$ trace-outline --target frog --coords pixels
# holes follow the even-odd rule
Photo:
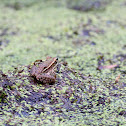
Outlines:
[[[51,57],[47,57],[45,61],[40,60],[36,60],[30,71],[31,76],[33,77],[38,81],[43,83],[44,84],[51,84],[55,83],[56,79],[56,74],[55,69],[57,65],[58,61],[58,58],[54,57],[53,58]]]

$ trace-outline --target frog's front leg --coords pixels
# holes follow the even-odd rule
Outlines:
[[[33,66],[30,72],[31,76],[36,76],[37,67],[35,66]]]

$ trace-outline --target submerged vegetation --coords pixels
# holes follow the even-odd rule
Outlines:
[[[73,7],[73,3],[71,3],[62,1],[62,3],[55,0],[37,0],[37,2],[34,0],[21,1],[15,0],[10,1],[4,0],[6,1],[0,1],[0,51],[0,125],[6,125],[4,126],[15,125],[56,125],[54,126],[71,125],[102,125],[126,125],[126,56],[126,24],[125,22],[126,18],[125,14],[126,10],[126,0],[121,0],[108,2],[104,4],[104,0],[100,7],[91,9],[93,6],[87,10],[77,9]],[[36,59],[45,60],[47,56],[56,57],[59,59],[57,67],[55,84],[43,84],[37,81],[30,75],[31,67]],[[69,7],[65,5],[69,3]],[[103,0],[97,0],[101,2]]]

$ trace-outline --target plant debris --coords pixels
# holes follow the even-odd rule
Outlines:
[[[120,75],[118,75],[115,80],[115,83],[118,83],[120,78]]]
[[[113,65],[102,66],[98,66],[97,70],[98,68],[98,70],[107,69],[111,69],[119,67],[119,66],[115,64]]]

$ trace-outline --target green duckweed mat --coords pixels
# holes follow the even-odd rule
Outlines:
[[[66,8],[63,4],[59,4],[59,2],[52,0],[43,1],[39,0],[36,2],[33,0],[19,3],[19,2],[4,0],[6,1],[0,1],[0,125],[11,126],[15,126],[19,125],[30,126],[42,125],[47,126],[77,126],[125,126],[126,124],[126,14],[125,16],[126,8],[126,1],[122,0],[114,1],[108,5],[103,9],[87,11],[77,11],[73,9]],[[40,59],[45,60],[47,56],[58,57],[59,61],[56,73],[57,76],[56,83],[52,85],[38,83],[29,75],[30,66],[35,60]]]

